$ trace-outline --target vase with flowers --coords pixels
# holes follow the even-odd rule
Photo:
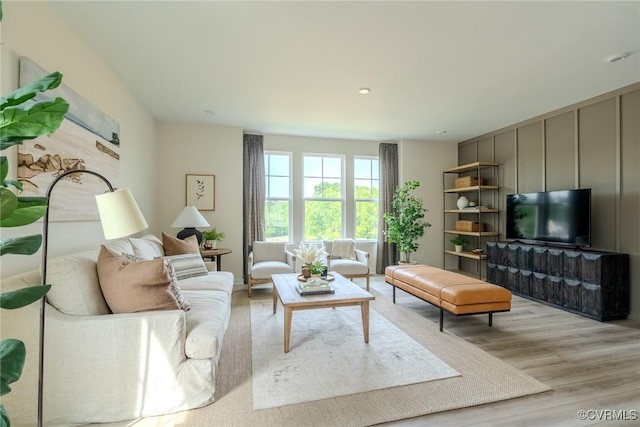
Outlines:
[[[321,274],[324,267],[323,263],[324,249],[322,246],[309,243],[308,245],[301,241],[299,248],[295,250],[296,256],[300,258],[303,262],[302,271],[303,278],[307,278],[314,274]]]

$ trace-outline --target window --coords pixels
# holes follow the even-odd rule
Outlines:
[[[269,152],[264,154],[265,172],[265,183],[266,187],[265,192],[265,237],[267,241],[289,241],[290,231],[291,191],[291,155],[288,153],[281,153]]]
[[[304,227],[304,240],[332,240],[342,237],[342,233],[344,197],[343,182],[343,161],[341,156],[313,155],[305,155],[303,162],[303,171]]]
[[[355,239],[377,239],[378,229],[379,185],[379,159],[370,157],[356,157],[354,160],[354,188],[355,210]]]

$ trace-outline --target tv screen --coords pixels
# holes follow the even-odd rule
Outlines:
[[[591,189],[576,189],[568,190],[506,195],[507,219],[506,238],[535,243],[544,243],[585,247],[591,245],[590,227],[591,207]]]

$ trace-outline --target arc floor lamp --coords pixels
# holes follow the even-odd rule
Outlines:
[[[115,239],[131,235],[146,229],[148,225],[129,189],[116,190],[105,177],[96,172],[88,170],[72,170],[59,175],[51,182],[46,191],[47,205],[43,226],[42,263],[41,267],[42,285],[46,284],[47,276],[47,263],[50,199],[52,191],[56,184],[69,175],[76,174],[89,174],[101,179],[106,185],[109,191],[95,196],[105,239]],[[39,351],[38,396],[38,427],[42,427],[43,423],[44,359],[44,343],[46,296],[41,299],[40,314]]]

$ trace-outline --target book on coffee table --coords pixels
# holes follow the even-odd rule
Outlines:
[[[327,294],[334,294],[335,290],[329,285],[325,285],[305,286],[299,283],[295,287],[297,292],[302,296],[308,295]]]

